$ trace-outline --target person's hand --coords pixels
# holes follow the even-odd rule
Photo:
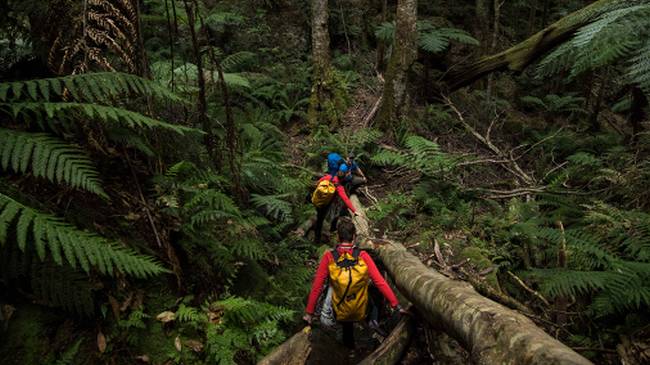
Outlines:
[[[308,313],[306,313],[303,317],[302,319],[306,322],[307,322],[307,324],[311,326],[313,321],[313,315]]]
[[[412,315],[411,314],[408,310],[401,307],[402,306],[398,304],[394,309],[393,307],[394,312],[398,312],[400,316],[408,315]]]

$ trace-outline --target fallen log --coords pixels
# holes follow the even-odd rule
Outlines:
[[[402,244],[387,240],[373,240],[370,235],[369,225],[357,196],[353,195],[350,199],[360,213],[354,220],[360,247],[376,252],[393,278],[400,292],[415,306],[422,317],[454,338],[469,352],[474,363],[481,365],[501,364],[544,365],[548,364],[563,365],[586,365],[592,363],[565,345],[550,336],[523,315],[478,294],[471,285],[463,281],[455,281],[444,276],[426,266],[415,256],[408,252]]]
[[[404,316],[390,334],[375,351],[362,360],[358,365],[390,365],[397,364],[402,357],[410,342],[414,332],[415,324],[414,319],[410,316]]]
[[[591,21],[607,7],[623,0],[600,0],[566,16],[520,43],[500,53],[482,58],[471,64],[448,73],[443,79],[447,86],[447,91],[451,92],[468,85],[475,81],[492,72],[507,69],[511,71],[520,72],[533,62],[546,54],[555,47],[570,38],[577,30]]]
[[[297,333],[288,340],[276,348],[268,355],[258,362],[258,365],[304,365],[311,352],[311,345],[309,337],[311,328],[306,326],[303,330]]]

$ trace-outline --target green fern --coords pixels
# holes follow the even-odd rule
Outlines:
[[[129,74],[114,72],[99,72],[53,78],[49,78],[27,81],[19,81],[8,83],[0,83],[0,101],[11,102],[28,99],[37,102],[48,101],[62,98],[67,91],[76,100],[90,102],[106,102],[112,98],[134,94],[142,95],[179,102],[185,101],[164,87],[155,82]]]
[[[89,103],[61,102],[16,102],[3,105],[7,108],[9,108],[14,117],[22,116],[29,120],[34,116],[43,129],[42,121],[55,118],[62,120],[77,119],[80,117],[85,117],[99,120],[105,123],[115,123],[133,128],[137,127],[156,128],[166,129],[181,134],[193,132],[194,133],[201,133],[196,129],[172,124],[148,117],[139,113],[128,110],[115,107]]]
[[[93,294],[94,289],[87,276],[68,268],[47,264],[39,263],[33,264],[31,275],[31,287],[34,294],[38,299],[38,302],[47,306],[62,308],[69,312],[78,314],[82,316],[92,317],[95,312]]]
[[[538,78],[556,74],[563,70],[569,70],[569,79],[573,79],[584,72],[619,62],[626,64],[627,69],[625,82],[639,86],[650,96],[650,79],[649,75],[650,65],[647,55],[650,48],[650,5],[642,1],[621,1],[613,3],[603,11],[596,14],[585,14],[593,19],[578,30],[572,38],[554,50],[539,63],[537,70]]]
[[[43,177],[53,182],[66,183],[73,187],[86,190],[105,198],[108,198],[102,187],[99,175],[89,157],[78,147],[69,144],[59,139],[43,133],[29,133],[0,128],[0,164],[3,170],[11,169],[16,172],[26,173],[31,165],[31,173],[36,177]]]
[[[454,168],[457,162],[453,158],[442,152],[436,143],[419,136],[410,136],[404,141],[409,151],[400,151],[385,149],[379,152],[372,157],[372,161],[377,164],[382,166],[391,165],[403,166],[411,170],[417,171],[426,176],[434,177],[438,177]]]
[[[212,361],[222,364],[235,364],[235,358],[238,353],[244,353],[251,357],[256,354],[260,356],[283,341],[287,337],[280,327],[282,323],[287,323],[293,319],[295,312],[285,308],[258,301],[236,297],[232,297],[213,303],[211,307],[223,313],[222,322],[215,326],[209,326],[206,332],[206,343],[208,358]]]
[[[453,41],[464,44],[473,45],[478,45],[479,41],[463,30],[456,28],[438,28],[428,21],[418,21],[417,24],[418,36],[419,34],[418,45],[422,50],[433,53],[438,53],[444,51],[449,45]],[[380,40],[389,44],[393,42],[395,31],[395,22],[386,22],[379,25],[375,30],[375,36]]]
[[[103,274],[114,275],[120,272],[133,276],[143,278],[154,276],[168,271],[163,268],[150,257],[138,255],[131,250],[120,247],[116,244],[94,234],[80,230],[51,215],[40,212],[21,204],[4,194],[0,194],[0,245],[4,245],[9,240],[8,233],[11,227],[15,227],[15,241],[22,252],[33,248],[41,260],[45,259],[48,251],[50,256],[56,264],[63,265],[65,260],[70,267],[75,268],[79,267],[88,274],[93,266]]]
[[[284,199],[288,198],[291,195],[289,194],[265,195],[251,194],[251,201],[256,208],[259,208],[264,210],[266,214],[275,219],[281,221],[291,221],[292,217],[292,205]]]

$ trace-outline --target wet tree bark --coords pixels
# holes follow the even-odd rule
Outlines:
[[[416,29],[417,13],[417,0],[398,0],[396,16],[396,32],[393,49],[386,73],[382,106],[379,115],[379,122],[381,127],[387,129],[399,123],[408,110],[408,75],[411,67],[417,57],[417,33]]]
[[[506,70],[521,72],[530,64],[569,38],[582,26],[589,23],[593,18],[604,7],[621,0],[600,0],[565,17],[522,42],[504,51],[494,55],[482,58],[471,64],[460,68],[456,71],[448,73],[443,80],[447,86],[447,92],[451,92],[468,85],[481,78],[495,71]]]
[[[350,198],[361,215],[354,219],[361,248],[374,250],[382,260],[401,293],[415,305],[421,315],[429,322],[435,325],[457,340],[470,354],[473,361],[478,365],[499,364],[513,364],[540,365],[545,364],[568,365],[586,365],[592,363],[546,333],[525,316],[488,299],[478,294],[468,283],[447,278],[426,266],[400,243],[383,240],[373,240],[370,236],[370,230],[359,200],[355,195]]]
[[[305,330],[299,332],[286,341],[257,363],[259,365],[303,365],[306,361],[311,351],[311,346],[309,338],[309,331]]]

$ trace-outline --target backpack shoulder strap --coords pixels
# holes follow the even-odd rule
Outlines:
[[[334,262],[338,262],[338,260],[340,256],[338,252],[335,247],[335,249],[332,249],[331,251],[332,257],[333,255]]]
[[[361,252],[360,248],[358,246],[354,246],[352,254],[354,260],[356,261],[358,258]]]

